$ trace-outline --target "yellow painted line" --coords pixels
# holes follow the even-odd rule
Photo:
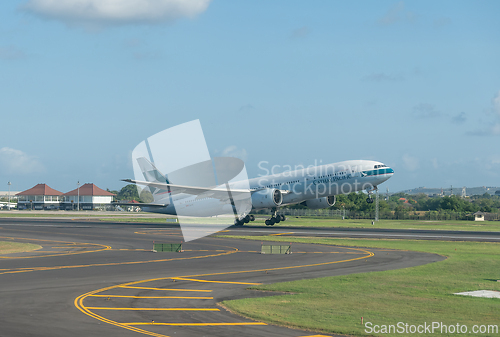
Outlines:
[[[364,253],[350,252],[307,252],[293,251],[294,254],[343,254],[360,255]]]
[[[185,252],[189,251],[194,252],[210,252],[214,251],[216,252],[225,251],[223,250],[184,250]]]
[[[288,232],[284,233],[271,234],[268,236],[277,236],[290,234],[294,234],[294,232]]]
[[[67,245],[69,246],[55,247],[51,247],[49,248],[56,249],[64,249],[81,248],[92,248],[88,246],[78,245],[80,246],[72,245]]]
[[[281,270],[301,268],[309,267],[313,267],[332,264],[347,262],[359,260],[369,258],[375,255],[373,252],[366,250],[362,248],[356,248],[344,247],[345,249],[363,251],[368,255],[349,259],[320,263],[305,265],[301,265],[282,267],[270,268],[264,269],[248,270],[229,272],[214,273],[191,275],[187,275],[183,278],[190,277],[199,277],[210,276],[225,275],[234,274],[249,273],[269,271]]]
[[[105,297],[111,298],[109,297],[118,298],[128,298],[147,299],[204,299],[202,300],[209,299],[213,299],[213,297],[193,297],[173,296],[139,296],[119,295],[89,295],[92,297],[102,297],[107,298]]]
[[[253,283],[237,282],[221,281],[203,280],[187,278],[178,277],[174,277],[170,279],[181,280],[198,282],[211,283],[232,284],[236,284],[251,285],[260,285],[263,283]]]
[[[98,244],[88,243],[79,243],[63,241],[53,240],[35,239],[31,238],[9,237],[0,237],[1,239],[8,238],[14,240],[23,240],[32,242],[33,241],[51,242],[55,242],[59,244],[65,244],[86,245],[86,248],[92,248],[92,246],[96,248],[100,246],[105,248],[98,249],[70,252],[64,251],[59,254],[38,255],[28,256],[15,257],[11,256],[0,256],[0,258],[7,259],[19,259],[38,258],[59,256],[74,255],[87,253],[98,252],[107,250],[111,250],[110,246]],[[70,247],[64,247],[66,249]],[[43,252],[42,250],[38,252]],[[33,269],[36,270],[36,268]]]
[[[209,257],[214,257],[219,256],[226,255],[238,252],[237,248],[233,248],[236,250],[230,251],[226,251],[221,253],[215,254],[195,256],[191,257],[177,258],[165,259],[153,260],[133,261],[125,262],[103,263],[99,264],[77,265],[62,266],[48,267],[39,267],[29,268],[29,270],[25,270],[25,268],[14,269],[14,270],[4,272],[0,272],[0,275],[9,273],[18,272],[36,271],[45,270],[43,271],[52,270],[68,269],[79,268],[108,266],[129,265],[150,263],[154,263],[180,260],[199,259]],[[49,254],[44,256],[50,256]],[[106,248],[102,250],[107,250]],[[55,256],[60,256],[59,254]]]
[[[136,322],[132,323],[121,323],[128,326],[147,325],[171,326],[235,326],[258,325],[260,326],[268,324],[261,322],[254,322],[232,323],[161,323],[153,322],[155,323],[149,322]]]
[[[113,289],[120,288],[137,288],[142,289],[145,287],[134,287],[132,286],[142,283],[173,279],[172,278],[165,278],[158,278],[131,282],[119,285],[111,286],[89,292],[81,295],[74,300],[75,307],[87,315],[105,323],[143,334],[156,337],[168,337],[168,336],[121,323],[108,319],[93,312],[83,305],[83,300],[87,297],[91,295],[104,292]],[[181,278],[186,278],[221,275],[238,274],[259,272],[266,271],[282,270],[311,267],[354,261],[369,258],[375,255],[374,253],[365,249],[359,248],[346,248],[346,249],[365,252],[368,255],[349,259],[327,262],[305,265],[301,265],[253,270],[243,270],[237,271],[205,274],[193,275],[187,275]],[[151,288],[155,290],[166,290],[162,288]],[[225,255],[227,254],[214,254],[214,256]],[[211,255],[206,256],[211,258]]]
[[[105,307],[86,307],[87,309],[92,310],[108,310],[129,311],[220,311],[220,309],[214,308],[126,308],[128,307],[123,308]]]
[[[206,290],[190,289],[186,289],[166,288],[159,288],[145,287],[125,286],[119,286],[117,287],[124,288],[136,289],[151,290],[170,291],[194,292],[212,292],[212,290]]]
[[[301,336],[304,337],[330,337],[332,336],[322,335],[311,335],[307,336]]]

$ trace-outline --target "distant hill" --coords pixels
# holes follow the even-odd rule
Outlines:
[[[443,194],[448,196],[452,194],[455,195],[462,195],[462,191],[463,187],[453,187],[452,191],[450,187],[441,189],[442,188],[434,188],[421,187],[417,188],[406,190],[398,192],[399,193],[404,193],[412,195],[420,194],[422,193],[430,196],[435,195],[439,195]],[[500,191],[500,187],[494,187],[482,186],[480,187],[476,187],[466,188],[465,192],[467,196],[478,195],[482,195],[486,193],[494,195],[496,191]]]

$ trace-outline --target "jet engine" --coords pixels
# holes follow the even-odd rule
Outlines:
[[[332,196],[324,197],[315,199],[307,200],[305,203],[306,206],[311,209],[318,209],[327,208],[334,205],[336,201],[336,197],[334,195]]]
[[[253,208],[273,208],[281,205],[283,198],[281,191],[276,189],[265,189],[258,191],[254,192],[251,196]]]

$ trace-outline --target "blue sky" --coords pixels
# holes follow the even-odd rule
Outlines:
[[[0,169],[0,190],[6,190],[9,179],[13,190],[23,190],[43,182],[63,192],[76,188],[77,181],[94,183],[103,188],[119,189],[125,185],[119,179],[133,177],[130,153],[139,142],[158,131],[199,118],[212,156],[233,155],[245,159],[250,178],[263,173],[257,165],[306,165],[354,159],[379,160],[394,168],[396,175],[383,185],[393,191],[422,186],[432,187],[500,185],[500,26],[498,1],[375,1],[295,1],[121,0],[23,0],[0,2],[0,104],[1,118]]]

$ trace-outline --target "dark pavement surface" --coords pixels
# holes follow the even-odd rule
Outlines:
[[[267,296],[273,295],[245,289],[255,284],[270,283],[294,280],[409,267],[442,260],[442,256],[413,252],[356,248],[347,248],[307,244],[293,244],[292,255],[260,255],[261,242],[208,237],[184,244],[184,253],[152,253],[152,242],[180,242],[182,238],[178,227],[171,225],[111,223],[82,221],[25,219],[21,220],[0,219],[0,241],[30,242],[42,245],[43,249],[27,253],[0,256],[0,336],[137,336],[141,335],[168,336],[311,336],[315,333],[262,324],[233,314],[216,304],[220,301],[241,298]],[[290,232],[310,236],[339,235],[348,236],[344,230],[332,230],[285,228],[243,228],[230,228],[228,234],[261,235]],[[500,236],[477,234],[495,240]],[[471,236],[471,233],[449,233],[454,236],[458,235]]]

